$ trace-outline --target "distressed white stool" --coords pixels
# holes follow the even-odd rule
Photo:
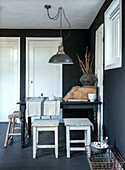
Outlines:
[[[64,124],[66,127],[66,144],[67,154],[67,158],[70,158],[70,151],[83,151],[86,149],[83,147],[70,147],[70,143],[85,143],[85,145],[89,145],[91,142],[91,128],[92,124],[89,120],[88,118],[74,118],[70,119],[64,119]],[[85,139],[83,140],[70,140],[70,130],[82,130],[84,131],[84,135]]]
[[[58,132],[59,120],[36,120],[38,119],[34,120],[32,127],[33,125],[33,157],[35,160],[36,156],[36,150],[39,148],[55,148],[55,157],[58,158]],[[38,142],[38,132],[41,131],[54,131],[55,133],[55,145],[39,145]]]

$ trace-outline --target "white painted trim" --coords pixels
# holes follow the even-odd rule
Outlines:
[[[9,42],[9,39],[11,41],[12,40],[16,40],[21,38],[19,37],[0,37],[1,40],[6,40],[7,38]]]
[[[105,70],[113,69],[122,67],[122,0],[113,0],[112,2],[106,11],[104,15],[105,25]],[[116,55],[116,50],[115,52],[116,47],[114,47],[114,45],[116,43],[113,43],[113,46],[112,43],[112,42],[117,42],[118,41],[117,36],[112,35],[113,32],[115,33],[115,31],[113,31],[115,28],[116,27],[112,26],[114,22],[113,17],[113,15],[111,19],[110,17],[117,7],[119,7],[119,11],[120,15],[119,14],[120,22],[120,28],[119,35],[120,33],[119,38],[120,36],[119,41],[120,47],[119,51],[119,55],[117,57]],[[109,58],[110,56],[110,60]],[[113,30],[112,29],[113,27]]]
[[[62,38],[60,37],[51,37],[53,38],[47,37],[26,37],[27,42],[28,41],[37,40],[42,41],[40,40],[45,41],[58,41],[56,40],[60,41],[60,45],[62,42]]]
[[[103,81],[104,75],[103,77],[104,73],[103,62],[103,46],[104,42],[103,44],[104,30],[104,24],[101,24],[99,28],[98,28],[96,32],[95,47],[95,73],[98,78],[98,74],[99,76],[100,74],[99,78],[100,77],[99,81],[101,81],[101,85],[98,83],[97,85],[99,89],[101,86],[101,91],[99,95],[100,98],[98,99],[102,102],[101,106],[98,106],[98,111],[97,115],[98,119],[97,118],[98,124],[98,141],[103,140]],[[98,63],[98,62],[100,63],[100,68]],[[100,52],[102,54],[97,54]],[[101,70],[100,71],[100,72],[97,71]],[[98,38],[99,35],[99,40]],[[99,50],[101,50],[102,48],[102,51]]]
[[[18,98],[20,102],[20,37],[17,37],[18,41]]]

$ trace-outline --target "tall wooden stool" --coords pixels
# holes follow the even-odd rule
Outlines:
[[[91,142],[91,128],[89,128],[93,125],[92,124],[89,120],[90,119],[84,118],[73,118],[71,119],[64,119],[64,124],[66,127],[66,144],[67,154],[67,158],[70,158],[70,151],[84,151],[85,149],[84,145],[83,147],[70,147],[70,143],[84,143],[85,145],[89,145]],[[84,131],[84,135],[85,139],[83,140],[70,140],[70,131],[72,130],[82,130]]]
[[[34,122],[32,126],[33,126],[33,157],[35,160],[36,156],[36,150],[39,148],[55,148],[55,157],[58,158],[58,132],[59,120],[36,120],[38,119],[34,120]],[[55,133],[55,144],[53,145],[39,145],[38,142],[38,132],[40,131],[54,131]]]
[[[13,136],[17,135],[21,135],[21,133],[14,133],[14,129],[21,129],[21,111],[15,111],[10,115],[8,115],[9,121],[7,130],[6,135],[4,147],[7,147],[8,141],[8,139],[13,138]],[[18,118],[20,119],[20,127],[15,127],[15,119]],[[25,138],[26,138],[28,134],[28,130],[26,122],[26,119],[25,121],[26,134]],[[11,120],[13,123],[12,124],[12,129],[10,134],[10,132],[11,124]],[[13,121],[12,120],[13,118]]]

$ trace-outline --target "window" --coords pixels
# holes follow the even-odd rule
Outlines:
[[[122,14],[121,1],[123,0],[114,0],[108,8],[105,13],[105,70],[111,69],[118,68],[122,66],[122,32]]]

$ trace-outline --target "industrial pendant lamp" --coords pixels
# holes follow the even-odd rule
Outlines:
[[[58,47],[58,51],[57,54],[54,55],[50,58],[49,63],[58,64],[73,64],[73,62],[71,58],[66,54],[65,54],[63,45],[63,41],[62,44]],[[58,10],[57,14],[53,17],[51,17],[49,13],[49,9],[51,8],[51,5],[45,5],[45,7],[47,10],[47,12],[49,19],[53,20],[57,20],[60,16],[60,37],[62,37],[62,14],[63,14],[65,19],[67,22],[69,26],[69,33],[64,39],[64,40],[70,36],[71,26],[67,18],[66,18],[64,9],[61,7],[58,8]]]

